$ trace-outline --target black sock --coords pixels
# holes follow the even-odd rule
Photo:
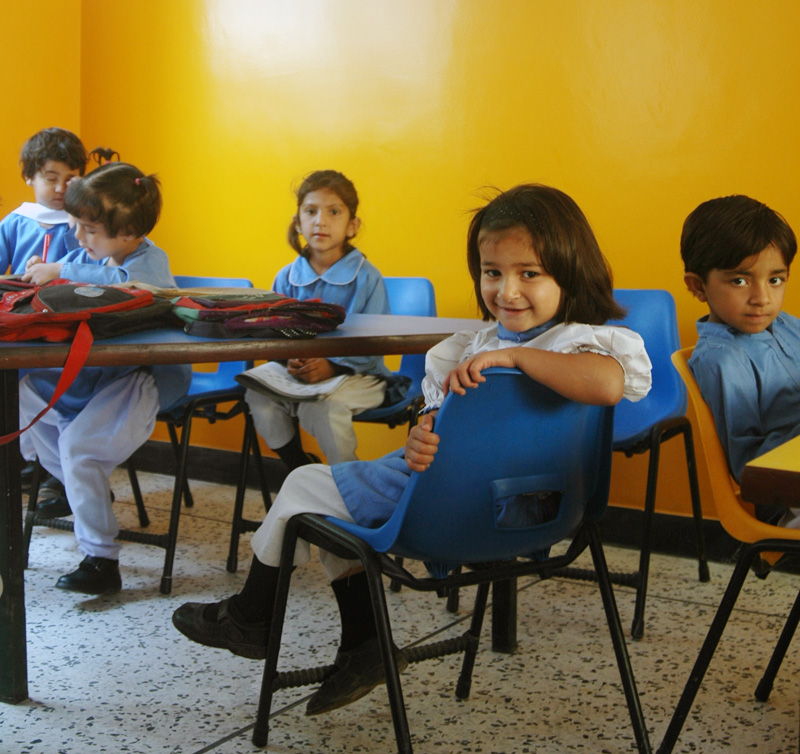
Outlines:
[[[290,471],[313,462],[303,449],[301,438],[299,432],[292,437],[291,441],[280,448],[273,449],[274,451],[284,463]]]
[[[228,606],[229,611],[234,619],[246,623],[259,623],[268,621],[271,617],[271,613],[277,586],[279,568],[264,565],[254,555],[245,584],[241,592],[231,597]],[[213,621],[217,618],[220,603],[214,603],[206,606],[203,614],[206,620]]]
[[[348,651],[362,644],[370,638],[377,636],[377,631],[372,610],[366,573],[362,571],[353,575],[336,580],[331,583],[332,588],[336,597],[339,609],[342,629],[341,640],[339,650]]]

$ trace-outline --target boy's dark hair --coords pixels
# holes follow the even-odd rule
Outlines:
[[[683,227],[680,244],[685,272],[696,273],[704,282],[712,269],[728,270],[737,268],[745,258],[758,254],[770,245],[774,245],[781,253],[788,269],[797,251],[797,242],[794,232],[782,216],[764,204],[744,195],[733,195],[707,201],[699,205],[687,218]]]
[[[479,306],[484,320],[493,319],[481,296],[481,266],[478,240],[481,231],[502,231],[518,227],[523,228],[530,233],[533,245],[543,267],[554,279],[562,290],[561,304],[555,318],[566,323],[575,322],[598,325],[612,319],[622,319],[626,312],[614,301],[611,269],[601,251],[588,221],[574,200],[559,190],[539,184],[523,184],[501,193],[474,214],[468,230],[467,260]]]
[[[359,200],[356,190],[352,182],[340,172],[332,170],[323,170],[314,172],[306,176],[296,192],[298,210],[302,204],[307,194],[322,189],[328,189],[336,193],[349,210],[351,220],[356,217]],[[298,218],[296,214],[289,226],[287,236],[289,244],[301,256],[309,257],[308,246],[303,246],[300,241],[300,235],[297,229]],[[346,240],[343,250],[346,254],[356,248]]]
[[[152,230],[158,219],[162,203],[158,180],[155,175],[145,175],[135,166],[120,162],[109,162],[90,172],[86,177],[74,180],[69,185],[65,194],[64,207],[68,213],[80,219],[101,223],[112,238],[121,233],[136,236],[144,236]]]
[[[20,156],[21,173],[24,179],[32,179],[43,167],[48,160],[63,162],[71,169],[77,169],[80,175],[84,175],[88,158],[84,146],[78,137],[71,132],[60,128],[47,128],[31,136],[23,147]]]

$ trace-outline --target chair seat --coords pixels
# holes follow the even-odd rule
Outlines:
[[[419,384],[411,386],[404,399],[389,406],[382,406],[359,413],[353,420],[368,423],[382,423],[398,425],[409,421],[408,413],[416,407],[418,411],[423,399],[422,393]]]

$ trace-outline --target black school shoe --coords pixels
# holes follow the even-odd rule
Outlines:
[[[63,486],[55,477],[51,477],[48,481],[53,480],[54,484],[49,486],[48,489],[58,489],[57,485],[61,486],[62,494],[52,497],[46,497],[37,503],[36,512],[37,516],[43,519],[50,519],[68,517],[73,513],[68,500],[63,491]],[[111,490],[111,502],[115,502],[115,495]]]
[[[66,496],[58,496],[47,498],[37,503],[36,510],[37,516],[43,519],[50,519],[66,517],[72,515],[72,511]]]
[[[87,555],[76,570],[59,578],[56,584],[57,588],[85,594],[102,594],[118,592],[121,588],[121,579],[118,561]]]
[[[67,498],[64,486],[57,478],[51,475],[40,485],[40,494],[36,509],[37,516],[44,519],[49,519],[65,517],[72,515],[72,511]]]
[[[383,663],[377,637],[373,637],[351,651],[338,651],[334,664],[337,669],[330,677],[326,679],[309,701],[306,708],[306,715],[311,716],[334,710],[354,702],[367,694],[378,685],[386,682]],[[408,662],[403,652],[395,646],[393,648],[398,671],[402,672],[407,667]]]
[[[268,628],[267,622],[249,623],[241,619],[229,598],[217,604],[217,609],[213,618],[207,617],[206,609],[213,606],[203,603],[185,603],[173,613],[172,622],[176,629],[189,639],[206,646],[227,649],[236,655],[251,659],[265,659]]]

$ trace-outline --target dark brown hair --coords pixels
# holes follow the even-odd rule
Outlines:
[[[296,192],[298,211],[308,193],[327,188],[337,194],[349,211],[351,220],[356,217],[359,202],[356,190],[352,182],[340,172],[332,170],[323,170],[314,172],[306,176]],[[296,214],[288,229],[287,237],[290,246],[299,254],[308,258],[308,247],[301,244],[300,235],[297,229],[298,217]],[[350,253],[355,247],[346,241],[343,248],[344,254]]]
[[[81,140],[73,133],[67,130],[59,128],[49,128],[38,132],[29,138],[22,148],[20,156],[21,173],[24,179],[32,179],[43,167],[48,160],[65,163],[72,170],[77,169],[82,176],[85,172],[87,161],[87,155]]]
[[[530,234],[534,248],[544,269],[551,275],[562,290],[561,304],[556,316],[559,321],[600,325],[611,319],[622,319],[626,312],[614,301],[612,273],[586,218],[576,203],[566,194],[554,188],[538,184],[523,184],[501,193],[474,214],[468,230],[467,260],[480,310],[485,321],[493,318],[482,299],[480,286],[481,266],[478,240],[481,231],[501,231],[519,227],[526,229]]]
[[[152,230],[159,217],[162,203],[158,180],[155,175],[146,175],[133,165],[120,162],[108,162],[92,171],[85,177],[71,181],[65,194],[64,207],[68,213],[80,219],[101,223],[112,238],[121,233],[136,236],[144,236]]]
[[[770,245],[774,245],[781,253],[788,269],[797,251],[797,241],[794,233],[784,218],[766,205],[744,195],[732,195],[707,201],[699,205],[687,218],[683,227],[680,244],[685,271],[697,274],[704,282],[712,269],[728,270],[737,268],[745,258],[758,254]]]

